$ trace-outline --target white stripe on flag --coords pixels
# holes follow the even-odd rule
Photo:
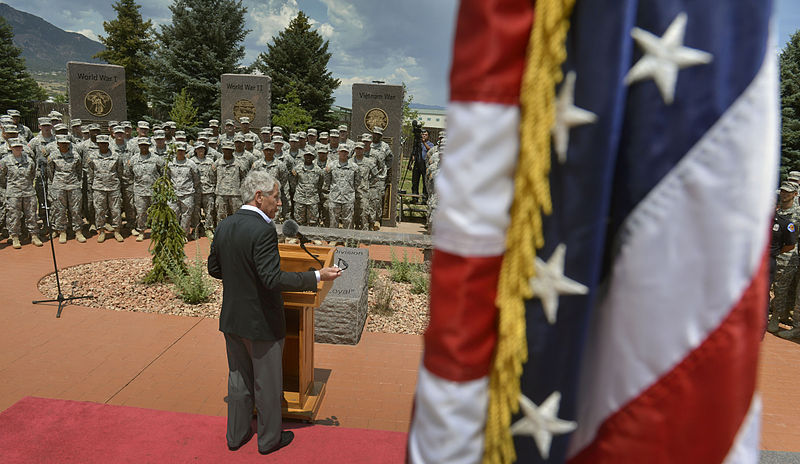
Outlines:
[[[411,463],[441,463],[456,464],[479,463],[483,455],[484,428],[488,403],[488,377],[466,382],[456,382],[443,379],[430,372],[421,365],[418,378],[413,417],[408,440],[408,455]]]
[[[579,398],[578,427],[571,440],[569,453],[572,457],[592,442],[603,421],[655,382],[697,347],[726,317],[750,284],[761,264],[768,239],[767,228],[773,214],[779,147],[775,54],[768,49],[762,68],[752,83],[719,120],[631,214],[618,235],[619,241],[607,292],[599,302],[583,360]]]
[[[760,420],[762,405],[760,396],[757,392],[753,397],[750,407],[727,457],[722,464],[757,464],[760,458],[759,454],[760,444]]]
[[[518,156],[520,112],[518,106],[473,102],[451,102],[448,111],[448,141],[442,160],[441,170],[435,181],[435,189],[439,196],[439,204],[434,217],[433,239],[436,248],[460,256],[495,256],[503,254],[505,247],[505,236],[510,220],[509,213],[513,195],[513,176]]]

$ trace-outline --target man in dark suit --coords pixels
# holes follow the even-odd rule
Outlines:
[[[293,438],[293,432],[281,430],[282,353],[286,331],[282,291],[314,291],[319,280],[334,280],[343,272],[337,267],[324,268],[318,271],[298,272],[281,272],[276,229],[272,221],[281,203],[279,182],[265,171],[252,171],[244,180],[241,188],[244,205],[232,215],[223,220],[217,227],[208,261],[209,275],[223,280],[223,300],[220,318],[220,331],[224,333],[229,364],[227,442],[229,449],[236,450],[252,437],[251,423],[254,401],[258,411],[258,448],[260,453],[267,454],[289,444]]]

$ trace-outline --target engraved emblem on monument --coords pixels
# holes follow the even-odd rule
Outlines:
[[[103,117],[109,114],[113,108],[113,102],[111,96],[103,90],[94,90],[87,93],[84,100],[85,106],[89,113],[97,117]]]
[[[237,121],[242,117],[247,117],[253,120],[256,114],[255,106],[250,100],[244,99],[239,99],[234,105],[233,112],[234,116]]]
[[[371,132],[375,126],[381,127],[381,129],[385,129],[388,125],[388,118],[387,113],[383,110],[379,108],[372,108],[365,114],[364,121],[367,130]]]

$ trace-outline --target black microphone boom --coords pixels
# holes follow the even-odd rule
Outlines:
[[[311,241],[305,237],[299,230],[299,226],[293,219],[287,219],[283,224],[282,233],[283,231],[284,236],[292,238],[298,238],[300,242],[300,247],[310,256],[315,259],[320,266],[321,269],[325,265],[313,254],[307,250],[305,244]]]

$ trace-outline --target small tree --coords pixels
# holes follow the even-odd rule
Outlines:
[[[14,33],[12,28],[4,18],[0,17],[0,112],[12,108],[17,109],[26,115],[32,114],[34,110],[33,101],[47,99],[47,93],[27,72],[24,60],[21,56],[22,50],[13,44]]]
[[[166,168],[163,173],[153,184],[153,201],[148,210],[148,217],[151,228],[151,241],[149,250],[152,256],[153,268],[143,279],[144,283],[164,282],[168,280],[170,272],[179,272],[184,275],[187,271],[185,261],[186,257],[184,249],[185,239],[185,234],[174,211],[170,208],[169,203],[178,200]],[[167,161],[173,158],[175,151],[174,144],[169,144]]]
[[[311,125],[312,118],[308,111],[303,108],[300,103],[300,99],[296,89],[293,85],[286,97],[286,101],[277,105],[272,120],[273,125],[280,126],[292,132],[296,132],[304,130]]]
[[[782,117],[781,164],[781,178],[785,179],[789,171],[800,170],[800,31],[796,31],[792,36],[781,52],[779,60],[780,66],[780,88]]]
[[[402,122],[403,120],[402,132],[403,138],[411,143],[413,139],[412,125],[412,121],[417,120],[419,114],[417,110],[411,108],[410,106],[413,101],[413,95],[408,92],[406,84],[403,81],[402,85],[404,98],[402,108]]]
[[[195,136],[194,131],[198,125],[197,115],[198,111],[195,105],[194,99],[190,96],[185,86],[178,95],[169,113],[170,119],[176,123],[177,129],[190,132]]]

